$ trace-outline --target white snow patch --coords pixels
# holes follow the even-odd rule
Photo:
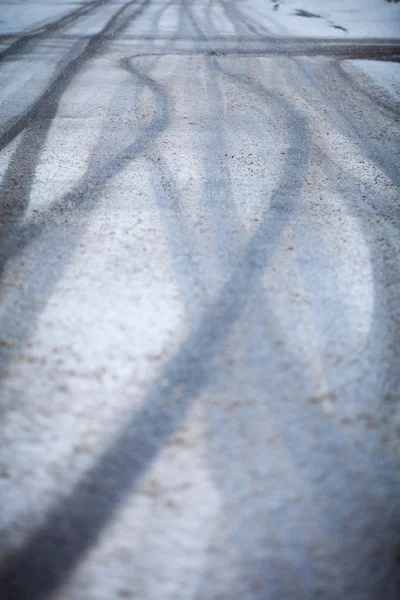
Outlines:
[[[373,81],[371,82],[398,100],[400,100],[400,63],[364,60],[349,60],[343,62],[343,69],[354,72],[354,68],[361,70],[365,74]]]
[[[400,30],[400,5],[379,0],[353,0],[344,2],[343,0],[331,0],[325,3],[318,0],[278,0],[261,4],[259,0],[249,0],[245,13],[258,14],[267,20],[266,24],[271,31],[277,35],[306,37],[355,38],[398,38]],[[280,5],[276,10],[273,5]]]

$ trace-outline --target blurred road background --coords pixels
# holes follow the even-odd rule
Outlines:
[[[132,1],[0,0],[0,597],[5,600],[112,600],[122,598],[151,600],[396,600],[400,591],[400,452],[400,332],[399,193],[400,5],[379,0],[136,0]]]

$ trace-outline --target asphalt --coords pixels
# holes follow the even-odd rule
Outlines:
[[[5,2],[0,34],[0,600],[111,600],[122,598],[149,600],[396,600],[400,593],[400,318],[399,105],[388,79],[399,82],[400,42],[387,24],[387,37],[353,36],[350,23],[312,13],[313,2],[300,2],[295,15],[276,21],[288,2],[105,0],[75,3],[28,0],[23,11]],[[330,36],[291,30],[293,17],[334,30]]]

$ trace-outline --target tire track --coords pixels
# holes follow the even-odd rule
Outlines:
[[[87,214],[91,211],[97,198],[108,181],[144,151],[156,138],[169,119],[165,106],[160,106],[161,112],[150,125],[141,132],[136,140],[114,159],[100,169],[92,162],[92,166],[70,193],[63,197],[39,218],[25,225],[22,222],[29,200],[30,193],[36,170],[53,118],[56,114],[61,97],[79,69],[102,46],[102,39],[98,36],[98,42],[90,48],[74,62],[75,70],[68,72],[57,81],[59,85],[48,91],[42,103],[38,105],[36,118],[28,124],[26,131],[11,160],[4,178],[6,189],[4,203],[0,208],[0,278],[8,261],[13,259],[25,249],[44,236],[45,249],[41,248],[41,257],[57,255],[61,247],[64,253],[63,260],[59,263],[58,271],[50,276],[44,272],[45,279],[42,283],[42,292],[46,291],[48,298],[62,273],[77,242],[85,227],[85,218],[76,232],[71,229],[70,239],[66,239],[62,233],[64,223],[68,223],[68,214],[73,208]],[[33,328],[44,306],[31,301],[26,307],[26,314],[23,321],[8,318],[7,309],[2,319],[1,328],[3,336],[11,338],[13,342],[2,349],[1,364],[3,371],[20,345]],[[130,12],[132,2],[121,8],[110,21],[110,27],[105,27],[110,31],[112,26],[115,35],[141,14],[149,2],[145,2]],[[40,265],[32,264],[32,274],[25,283],[25,288],[28,292],[32,284],[31,280],[36,281]],[[124,63],[124,68],[129,71],[131,66]],[[49,222],[53,229],[49,231]],[[127,15],[124,11],[128,7]]]
[[[43,40],[52,33],[68,26],[75,22],[80,18],[89,14],[95,10],[100,6],[109,3],[110,0],[94,0],[83,5],[51,23],[35,29],[29,33],[25,34],[21,37],[13,42],[8,48],[0,53],[0,62],[9,57],[20,54],[22,51],[27,49],[32,41],[36,41]]]
[[[260,549],[264,548],[266,555],[270,555],[271,548],[275,548],[276,556],[284,556],[289,552],[288,545],[281,547],[280,521],[276,521],[276,527],[271,522],[266,530],[261,529],[266,516],[260,511],[257,530],[258,541],[254,541],[255,530],[251,515],[236,508],[233,512],[230,528],[228,534],[229,544],[236,544],[243,549],[244,558],[243,573],[238,572],[232,598],[240,598],[251,592],[252,581],[257,581],[258,597],[266,595],[272,599],[291,597],[299,589],[307,596],[313,588],[317,580],[316,568],[308,558],[302,540],[304,536],[303,524],[305,520],[309,524],[318,519],[316,510],[311,508],[310,501],[310,510],[302,512],[290,520],[291,526],[290,554],[292,570],[289,575],[274,564],[263,560],[260,565]],[[243,457],[238,456],[236,466],[229,480],[229,465],[219,465],[219,457],[229,455],[239,442],[234,432],[234,425],[227,422],[223,407],[217,406],[212,407],[210,419],[211,423],[216,422],[220,425],[225,422],[225,430],[223,434],[215,432],[215,441],[210,443],[212,447],[210,461],[222,486],[222,492],[227,504],[226,510],[229,510],[231,480],[240,477],[240,489],[247,490],[254,488],[253,472],[249,466],[252,462],[249,456],[242,466]],[[270,344],[271,356],[275,354],[273,339],[285,340],[285,333],[280,329],[269,305],[268,299],[264,297],[262,304],[258,309],[253,305],[252,319],[259,323],[268,322],[268,337],[263,336],[261,346],[265,352],[265,344]],[[273,368],[263,364],[258,376],[260,380],[259,388],[261,396],[269,404],[278,402],[282,392],[281,383]],[[223,68],[220,61],[214,66],[219,73],[231,79],[237,84],[266,100],[271,101],[272,95],[263,85],[255,83],[249,77],[238,76]],[[250,329],[243,333],[249,347],[246,354],[254,365],[261,363],[253,356],[258,335]],[[286,341],[280,352],[292,366],[292,370],[302,373],[298,357],[294,355]],[[247,408],[244,397],[238,404],[236,412],[247,424],[246,412]],[[199,589],[198,599],[209,596],[210,591],[206,584]],[[276,411],[272,410],[268,413],[277,428],[282,429],[279,418],[275,418]],[[205,577],[204,581],[212,580],[211,575],[215,568],[213,562],[209,566],[209,577]],[[309,386],[299,375],[299,390]],[[294,217],[297,211],[295,206],[291,207],[287,204],[286,209]],[[238,539],[237,531],[250,531],[248,540],[240,534]],[[280,105],[280,94],[274,97],[274,105],[282,109]],[[216,448],[219,438],[224,440],[224,449]],[[257,494],[255,489],[253,497],[252,507],[257,506]],[[298,415],[299,421],[305,417],[301,409]],[[272,459],[269,454],[264,459],[268,465]],[[307,148],[307,135],[303,139],[304,148]],[[284,229],[291,224],[289,216]],[[216,535],[216,543],[221,534],[220,530]],[[300,509],[296,506],[291,508],[295,512]],[[263,291],[259,290],[258,294],[264,296]],[[265,499],[266,507],[270,499]],[[250,339],[253,334],[256,341]],[[276,493],[270,489],[270,495]],[[288,513],[283,518],[287,521]]]
[[[138,17],[149,4],[151,0],[142,0],[137,7],[137,0],[130,0],[117,11],[101,31],[92,37],[83,51],[69,62],[55,78],[48,88],[34,104],[30,110],[16,121],[9,129],[0,136],[0,152],[24,130],[34,119],[38,119],[46,106],[50,115],[55,114],[61,97],[67,87],[76,75],[90,58],[103,52],[105,44],[111,39],[116,37],[121,30],[126,27],[124,19],[130,19],[130,21]]]
[[[221,128],[222,118],[220,107],[222,99],[219,89],[217,76],[221,74],[231,77],[235,81],[270,102],[272,97],[275,105],[280,106],[278,95],[274,96],[263,86],[252,83],[249,79],[240,78],[224,70],[214,57],[206,66],[206,75],[209,99],[213,121],[216,125],[212,133],[213,141],[202,154],[204,155],[211,154],[210,164],[206,164],[205,171],[209,172],[211,167],[210,184],[206,198],[210,195],[213,185],[213,179],[219,179],[222,167],[219,154],[224,152],[224,136]],[[227,245],[226,232],[232,228],[238,230],[237,223],[232,222],[231,215],[235,213],[235,208],[229,205],[227,210],[221,210],[219,203],[221,199],[221,191],[218,187],[218,194],[211,203],[213,210],[213,223],[217,239],[221,240],[221,248]],[[284,584],[285,578],[278,578],[276,574],[276,568],[268,569],[268,565],[263,562],[262,570],[262,578],[268,573],[268,596],[280,598],[294,592],[294,588],[289,585],[290,589]],[[294,554],[293,565],[297,565],[297,583],[302,585],[307,582],[307,590],[312,588],[311,581],[315,581],[313,569],[307,561],[305,555],[301,560],[301,545],[299,545],[298,552]],[[254,538],[246,549],[246,563],[249,571],[257,571],[259,566],[256,560],[252,562],[250,557],[256,555],[259,550],[258,546],[254,547]],[[246,514],[242,517],[240,511],[236,511],[234,524],[231,525],[234,529],[238,527],[241,531],[252,531],[246,519]],[[252,478],[248,471],[247,463],[243,469],[239,468],[241,481],[240,486],[247,490],[252,489]],[[246,579],[245,574],[241,578],[238,573],[237,589],[234,591],[239,595],[233,597],[243,597],[248,590],[243,589]],[[224,423],[224,418],[215,415],[219,410],[218,406],[212,408],[210,420],[213,421],[215,417],[219,424]],[[235,445],[235,438],[230,447],[229,442],[229,433],[225,432],[225,436],[223,436],[229,447],[228,455],[230,456]],[[206,586],[199,591],[198,598],[208,597],[210,591]],[[232,194],[230,189],[225,189],[222,195],[222,200],[227,202]],[[210,457],[210,463],[214,464],[221,452],[221,447]],[[296,532],[297,540],[301,541],[302,533],[299,520]],[[230,467],[225,464],[223,480],[225,481]],[[229,535],[230,545],[236,539],[233,530]],[[230,181],[229,173],[225,171],[225,176],[221,177],[221,181]],[[194,26],[201,36],[205,38],[199,26],[195,24]],[[258,580],[261,574],[253,572],[253,579]],[[228,245],[227,255],[232,257],[233,251]],[[265,536],[269,538],[271,543],[272,532],[265,532]],[[270,381],[264,382],[264,388],[270,389]],[[222,492],[228,503],[229,493],[229,488],[227,493]],[[218,177],[215,176],[214,168],[218,168]],[[238,469],[235,467],[235,477],[238,478]],[[262,312],[261,320],[265,319],[265,311]],[[215,153],[214,147],[218,147],[218,157]],[[287,206],[288,213],[295,208]],[[205,581],[212,580],[210,572],[210,577],[205,577]],[[279,334],[275,330],[275,337],[279,339]],[[221,455],[226,456],[226,447]],[[306,137],[303,141],[306,148],[307,146]],[[276,228],[280,229],[280,225],[276,222]],[[216,565],[211,564],[211,572]],[[241,525],[236,522],[242,518]],[[272,329],[278,328],[271,323]],[[217,439],[221,436],[221,432],[218,432]],[[271,549],[273,543],[266,546]],[[291,357],[292,361],[297,362],[295,358]],[[296,541],[292,540],[292,546]],[[194,21],[193,15],[190,20]],[[236,22],[235,27],[239,29]],[[216,167],[210,165],[218,165]],[[290,223],[286,222],[286,226]],[[229,429],[228,425],[225,429]],[[218,539],[221,532],[217,536]],[[282,339],[282,332],[280,338]]]
[[[375,311],[381,302],[392,308],[397,305],[394,299],[395,289],[390,283],[398,280],[397,272],[398,268],[397,262],[389,259],[391,255],[395,256],[398,243],[398,214],[389,208],[393,203],[393,187],[377,186],[375,180],[363,181],[361,185],[356,173],[347,170],[343,174],[343,166],[335,160],[335,155],[330,154],[320,144],[315,146],[315,152],[322,156],[333,185],[338,189],[342,198],[350,213],[357,217],[358,222],[369,239],[373,257],[375,296]],[[347,123],[342,121],[342,111],[336,112],[341,101],[331,96],[327,97],[324,89],[314,88],[322,105],[319,109],[329,114],[330,123],[339,125],[339,131],[350,140],[355,139],[362,152],[365,143],[369,143],[370,139],[367,131],[355,136],[348,132]],[[373,349],[380,347],[378,341],[386,330],[389,337],[394,336],[394,341],[387,346],[391,348],[397,348],[400,329],[397,325],[387,328],[385,321],[385,312],[381,312],[380,320],[375,316],[373,320],[373,328],[377,334],[371,332],[366,353],[372,353],[368,364],[375,364]],[[379,127],[393,125],[394,114],[380,108],[379,97],[375,110],[376,121]],[[357,104],[364,111],[374,110],[372,103],[373,99],[367,94],[364,98],[360,90]],[[380,385],[382,393],[393,377],[398,381],[397,369],[393,363],[390,377],[382,376]],[[380,255],[378,251],[380,243],[388,243],[387,261],[384,254]],[[379,154],[383,153],[383,143],[388,144],[387,138],[375,143],[380,149]],[[364,373],[364,379],[374,378],[374,370]],[[397,150],[395,138],[391,142],[392,150]],[[394,274],[385,272],[385,264],[391,270],[395,270]],[[365,383],[365,390],[372,389],[372,384]],[[381,110],[381,118],[376,110]],[[308,94],[305,101],[310,102]],[[386,350],[382,346],[381,353]],[[335,63],[332,68],[338,68]],[[397,382],[393,388],[398,388]],[[389,296],[392,300],[385,300]],[[340,155],[340,150],[335,151]]]
[[[388,118],[394,118],[400,120],[400,108],[399,103],[393,104],[393,101],[387,100],[378,95],[377,88],[368,88],[366,83],[364,88],[363,85],[359,84],[356,78],[349,75],[344,69],[342,65],[342,61],[335,61],[329,66],[337,73],[338,79],[342,79],[344,85],[351,88],[356,95],[360,94],[363,98],[370,102],[374,107],[378,107],[385,112]],[[366,82],[366,76],[363,74],[363,83]]]
[[[160,452],[164,444],[183,420],[191,404],[206,384],[210,364],[246,305],[279,240],[288,218],[294,208],[307,166],[307,156],[304,144],[307,134],[307,124],[282,98],[276,98],[287,111],[287,119],[292,138],[292,144],[280,182],[271,200],[271,208],[247,246],[243,256],[232,271],[219,295],[206,312],[199,325],[152,386],[142,409],[134,415],[94,467],[82,477],[73,491],[54,511],[45,525],[35,533],[23,549],[4,564],[0,576],[0,587],[7,595],[8,600],[41,600],[57,588],[82,557],[96,541],[100,532],[107,524],[128,493],[135,489],[144,473]],[[81,509],[91,505],[91,514]]]
[[[77,74],[87,61],[103,49],[104,35],[115,36],[134,19],[138,17],[149,3],[149,0],[145,0],[130,13],[131,8],[136,4],[136,0],[132,0],[117,11],[100,33],[93,37],[83,52],[73,59],[63,68],[53,83],[37,102],[28,114],[20,119],[11,130],[0,139],[0,150],[24,130],[27,130],[18,147],[12,157],[4,178],[6,194],[3,203],[0,207],[0,218],[2,237],[0,248],[0,277],[4,267],[5,263],[13,254],[14,249],[20,247],[20,232],[26,239],[26,232],[19,230],[19,224],[27,207],[36,169],[53,120],[57,113],[58,107],[62,96]],[[15,237],[15,242],[10,238]],[[18,185],[14,184],[18,179]]]
[[[191,404],[209,380],[209,368],[216,354],[226,340],[233,325],[246,307],[250,298],[257,290],[258,281],[273,253],[285,228],[293,217],[302,183],[301,173],[306,173],[307,148],[303,146],[307,135],[307,122],[287,101],[255,84],[258,92],[276,103],[286,112],[292,136],[292,145],[277,194],[272,197],[272,214],[267,214],[221,292],[187,342],[153,385],[144,408],[136,415],[94,468],[81,479],[73,493],[54,511],[46,525],[34,535],[23,550],[8,561],[0,575],[0,584],[10,600],[38,600],[45,597],[58,587],[88,549],[96,542],[98,533],[107,523],[124,498],[139,482],[142,475],[159,453],[164,443],[183,420]],[[320,445],[313,445],[310,423],[321,418],[313,405],[302,411],[293,401],[293,413],[289,416],[279,413],[285,409],[277,403],[277,422],[287,431],[286,436],[301,468],[321,451]],[[110,163],[110,178],[129,164],[136,152],[142,152],[148,148],[146,134],[152,145],[171,118],[171,104],[167,94],[151,79],[135,70],[128,60],[122,64],[133,76],[153,91],[158,102],[158,118],[152,131],[142,132],[143,136],[130,147],[130,158],[125,151]],[[88,176],[84,179],[85,200],[81,203],[76,186],[76,194],[62,199],[49,214],[65,217],[70,207],[82,210],[83,216],[89,210],[108,179],[108,175],[103,175],[94,170],[96,182]],[[328,427],[322,452],[322,464],[335,467],[335,457],[331,456],[332,431]],[[361,505],[375,515],[371,522],[379,529],[382,506],[366,499]],[[24,230],[30,241],[45,230],[47,218]],[[335,491],[333,476],[328,473],[327,492],[317,490],[323,500]],[[348,481],[350,500],[352,487],[357,488],[357,479]],[[93,507],[90,523],[84,505]],[[315,472],[323,478],[325,474],[318,463]],[[59,244],[58,232],[54,233],[54,247]],[[363,559],[365,554],[363,549],[355,549]],[[392,588],[386,597],[395,599]],[[338,443],[336,436],[333,441],[336,454]],[[346,442],[346,436],[341,436],[339,443]],[[366,573],[370,562],[366,561],[364,568]],[[219,63],[213,58],[213,64],[216,69]],[[382,276],[382,285],[386,285],[386,279]],[[225,76],[234,77],[228,72],[223,72]],[[389,588],[394,582],[390,576]],[[380,569],[380,556],[376,563]],[[295,179],[293,188],[293,170]]]
[[[226,159],[228,151],[225,138],[222,90],[218,80],[215,57],[204,57],[204,65],[205,83],[208,100],[209,114],[214,123],[204,147],[199,151],[203,159],[203,168],[205,175],[204,190],[202,196],[202,203],[206,214],[210,214],[214,236],[217,247],[217,257],[222,271],[232,268],[241,252],[236,243],[233,232],[240,230],[240,225],[236,206],[234,201],[230,174]],[[212,52],[212,45],[193,15],[191,7],[186,0],[184,0],[184,7],[193,28],[201,40],[207,44]],[[212,27],[211,21],[208,25]]]
[[[255,23],[255,21],[238,9],[234,1],[229,2],[228,0],[219,0],[220,5],[222,6],[227,16],[240,36],[246,35],[246,30],[253,36],[264,36],[271,37],[271,32],[267,28],[259,23]]]
[[[344,78],[338,82],[337,77],[339,71],[325,68],[319,70],[318,76],[310,69],[309,65],[305,64],[303,69],[313,88],[317,90],[327,106],[327,110],[340,132],[348,138],[356,141],[365,156],[380,168],[383,173],[398,187],[400,186],[400,171],[398,167],[398,152],[393,154],[381,150],[381,144],[375,140],[373,134],[365,132],[365,124],[369,124],[367,119],[362,124],[358,123],[357,115],[354,111],[354,106],[364,104],[362,95],[355,90],[356,99],[349,99],[349,89]],[[336,96],[336,92],[343,87],[347,90],[340,98]],[[327,94],[328,87],[333,94]],[[352,115],[352,119],[347,115]]]
[[[50,276],[44,271],[44,279],[41,284],[41,290],[48,298],[68,263],[71,254],[84,231],[87,218],[105,186],[115,175],[128,166],[150,146],[168,125],[172,113],[168,97],[164,90],[152,80],[133,68],[127,59],[121,64],[141,85],[145,85],[156,95],[157,113],[151,123],[140,131],[137,139],[115,158],[100,167],[96,164],[74,188],[71,192],[62,198],[38,219],[24,227],[18,228],[18,224],[22,217],[26,202],[20,202],[13,215],[14,221],[9,221],[8,231],[3,250],[3,264],[18,253],[41,238],[40,256],[42,261],[54,254],[62,252],[62,258],[56,270]],[[15,340],[14,346],[2,353],[2,368],[8,363],[16,349],[15,343],[20,345],[33,328],[41,311],[45,308],[34,304],[26,308],[26,315],[23,322],[17,322],[17,331],[13,332],[14,320],[9,320],[7,337]],[[72,210],[78,211],[83,215],[79,227],[70,230],[70,234],[67,238],[61,234]],[[32,180],[36,164],[27,173],[27,187]],[[37,281],[37,269],[33,268],[33,279]],[[30,285],[25,281],[25,288],[29,289]],[[3,336],[6,330],[2,325]]]
[[[337,187],[350,212],[356,216],[371,249],[375,292],[373,324],[367,342],[367,346],[359,356],[360,366],[348,365],[350,380],[340,391],[340,399],[343,405],[338,404],[336,417],[331,430],[324,430],[324,437],[329,443],[329,447],[311,449],[301,458],[302,448],[307,447],[308,439],[312,439],[312,432],[307,424],[318,423],[318,414],[309,407],[309,417],[301,428],[287,426],[287,432],[296,434],[290,443],[294,456],[312,467],[313,476],[318,475],[318,467],[313,460],[316,456],[326,469],[326,475],[322,477],[323,485],[317,484],[316,505],[329,505],[326,519],[333,529],[332,544],[342,558],[342,586],[357,585],[359,597],[375,598],[380,595],[395,599],[399,581],[397,571],[391,550],[399,533],[399,515],[395,508],[398,491],[393,474],[397,471],[391,455],[385,453],[385,445],[382,441],[382,433],[393,418],[392,409],[384,398],[389,388],[397,389],[398,379],[394,365],[380,374],[379,355],[388,355],[381,342],[389,337],[388,348],[395,348],[400,333],[397,326],[385,337],[386,315],[379,306],[390,292],[392,299],[383,302],[386,307],[396,306],[393,287],[387,284],[393,278],[393,274],[386,275],[383,268],[388,259],[377,254],[376,239],[369,229],[365,200],[359,199],[359,181],[346,172],[346,178],[336,164],[329,172],[333,188]],[[367,414],[374,424],[371,431],[365,435],[360,447],[354,447],[354,428],[343,427],[340,421],[340,414],[345,416],[350,413]],[[328,362],[325,368],[329,389],[335,390],[339,366]],[[311,272],[303,271],[306,287],[310,291],[309,296],[315,298],[315,281],[313,275],[314,267]],[[342,519],[352,523],[346,534],[345,543],[337,538]],[[282,420],[288,414],[294,414],[294,422],[300,422],[301,413],[296,416],[296,405],[290,411],[282,412]],[[325,160],[331,161],[321,147],[314,147],[314,153]],[[323,95],[324,107],[331,108],[333,99]],[[335,469],[334,457],[339,448],[340,470]],[[342,487],[338,501],[332,501],[336,497],[335,486],[339,486],[342,479]],[[345,587],[341,592],[342,597],[348,597],[350,587]],[[371,194],[373,213],[377,190]],[[355,561],[354,549],[359,547],[360,557]],[[321,335],[325,324],[320,323],[318,329]],[[298,432],[306,432],[303,441]],[[312,312],[317,315],[322,312],[318,308]],[[374,530],[374,537],[369,537],[369,530]],[[307,88],[296,83],[303,91]],[[394,503],[385,508],[387,501]],[[343,320],[339,310],[337,318]],[[274,409],[279,412],[279,402]],[[354,425],[362,427],[360,421]],[[365,514],[365,520],[359,515]]]
[[[313,482],[313,499],[312,506],[330,506],[330,500],[337,492],[337,465],[340,464],[347,494],[340,497],[344,507],[338,510],[338,504],[333,504],[332,509],[324,518],[324,529],[326,536],[326,541],[335,539],[334,543],[330,543],[330,551],[344,553],[342,539],[334,537],[335,527],[343,512],[346,519],[346,510],[351,510],[354,505],[365,508],[370,516],[370,524],[356,523],[355,528],[379,523],[382,507],[378,499],[371,497],[367,501],[364,495],[364,481],[359,481],[353,470],[356,463],[356,471],[364,463],[364,473],[370,472],[371,458],[376,467],[376,472],[382,474],[383,480],[395,471],[392,463],[386,464],[378,445],[371,443],[371,449],[366,456],[361,452],[357,452],[357,458],[349,469],[346,455],[341,449],[348,447],[350,441],[345,431],[326,423],[326,419],[315,406],[300,407],[293,401],[289,410],[287,406],[282,407],[278,400],[279,394],[270,394],[277,417],[277,426],[281,429],[297,463],[299,472],[311,471]],[[382,522],[379,535],[374,547],[375,555],[370,557],[368,547],[365,552],[365,560],[363,580],[367,580],[371,568],[375,574],[381,572],[375,579],[375,582],[389,573],[389,583],[385,590],[391,590],[390,598],[395,597],[392,593],[396,587],[397,579],[393,580],[395,567],[386,550],[386,545],[397,536],[390,531],[393,526],[393,516],[389,514],[384,527]],[[269,578],[268,595],[274,590],[274,598],[288,597],[289,591],[280,587],[285,579],[285,576],[273,584],[273,579]],[[316,575],[309,574],[309,586],[305,592],[309,598],[316,597]],[[315,440],[314,431],[310,427],[311,422],[322,426],[324,443]],[[343,594],[349,593],[347,586],[351,584],[353,573],[348,572],[343,582]],[[322,566],[326,573],[318,573],[319,582],[326,581],[329,576],[329,567],[326,563]],[[377,558],[381,552],[385,552],[386,562],[378,569]],[[249,81],[223,71],[227,75],[248,87]],[[275,332],[272,337],[280,340],[284,336],[276,330],[276,325],[271,321],[270,325]],[[298,359],[286,348],[288,361],[295,365]],[[351,568],[354,548],[343,562]],[[270,390],[272,375],[268,370],[270,377],[264,378],[263,385]],[[303,564],[301,570],[303,583],[309,564]],[[382,586],[374,584],[374,591],[378,593],[382,591]],[[319,483],[315,483],[320,477],[324,479],[323,490]],[[208,591],[202,590],[198,598],[205,597]],[[256,86],[257,92],[262,93],[262,86]],[[355,540],[364,538],[362,533],[359,538],[355,534]],[[302,552],[301,545],[297,551],[297,555]],[[327,478],[326,473],[332,473],[332,477]],[[296,423],[302,423],[300,430]],[[246,490],[251,486],[243,485]],[[315,458],[310,464],[310,457]],[[309,387],[305,381],[304,388]]]
[[[60,98],[67,87],[65,83],[57,96],[49,95],[41,106],[39,115],[43,117],[45,125],[38,119],[37,126],[30,126],[27,130],[5,175],[6,192],[1,221],[2,241],[0,245],[0,274],[4,270],[6,263],[34,244],[44,236],[45,250],[41,248],[41,256],[51,256],[60,250],[60,239],[64,239],[63,245],[64,257],[57,271],[50,279],[42,282],[41,289],[46,291],[48,297],[68,262],[69,257],[84,230],[88,215],[93,208],[105,185],[110,180],[145,151],[167,127],[171,117],[172,108],[164,91],[142,73],[135,71],[135,80],[149,88],[155,95],[157,103],[157,115],[150,125],[140,131],[137,139],[114,158],[105,162],[99,161],[99,150],[94,150],[92,161],[86,174],[73,189],[39,217],[24,225],[22,221],[27,206],[36,168],[40,160],[40,155],[45,143],[52,119],[56,114]],[[17,348],[32,330],[44,306],[34,305],[26,309],[26,319],[18,324],[18,330],[13,332],[13,320],[9,319],[8,332],[16,343],[2,350],[2,362],[3,369],[11,359]],[[81,225],[76,232],[71,229],[69,240],[60,235],[64,222],[68,224],[68,216],[71,210],[80,211],[83,217]],[[25,165],[24,177],[16,188],[12,184],[19,172],[21,164]],[[127,17],[120,29],[128,26],[142,11],[137,11]],[[124,59],[122,66],[126,71],[131,72],[130,62]],[[40,266],[36,266],[31,270],[35,273],[40,270]],[[154,58],[151,62],[147,70],[154,66]],[[173,45],[175,37],[167,45]],[[55,231],[49,230],[49,222]],[[101,135],[102,148],[105,140]],[[2,327],[4,336],[8,331]]]
[[[309,505],[304,507],[296,534],[296,526],[285,546],[276,548],[276,555],[286,557],[290,544],[292,569],[299,572],[287,574],[283,566],[281,575],[274,565],[273,573],[269,573],[267,564],[263,563],[259,573],[252,573],[254,582],[265,576],[268,580],[265,589],[260,589],[258,597],[282,598],[291,597],[294,592],[289,583],[297,574],[296,585],[308,599],[320,597],[321,585],[330,580],[333,560],[340,562],[341,576],[334,590],[324,589],[324,598],[348,597],[350,590],[359,597],[374,599],[380,595],[395,600],[400,578],[392,554],[399,531],[399,514],[395,509],[397,493],[394,475],[396,467],[391,457],[385,456],[378,430],[370,433],[365,443],[359,449],[353,446],[354,429],[345,429],[340,422],[340,412],[335,419],[329,420],[322,414],[317,402],[300,403],[289,392],[286,403],[281,402],[282,387],[279,378],[267,365],[260,372],[260,390],[267,390],[271,417],[279,429],[295,463],[296,469],[305,479],[311,492]],[[318,511],[317,507],[324,507],[325,513],[319,513],[321,530],[313,538],[318,549],[325,548],[319,556],[315,548],[295,543],[301,540],[303,522],[309,523]],[[313,391],[299,369],[298,395],[313,398]],[[247,549],[241,533],[239,542],[244,549],[246,569],[257,569],[249,558],[254,550],[254,538]],[[269,323],[271,339],[285,339],[285,335],[270,316]],[[300,365],[288,344],[279,350],[291,365]],[[376,412],[384,419],[393,419],[392,408],[376,403]],[[252,530],[245,514],[242,522],[236,522],[240,511],[236,511],[235,530]],[[370,364],[374,364],[377,353],[375,339],[369,340]],[[328,368],[328,389],[335,389],[335,372]],[[213,449],[211,461],[218,463],[218,457],[227,455],[226,450]],[[307,287],[312,298],[315,294],[315,282],[311,272]],[[232,592],[234,598],[240,598],[250,591],[241,587]],[[198,595],[199,600],[211,593],[205,582]],[[341,522],[352,523],[348,526],[345,543],[341,534]],[[248,80],[222,71],[244,85],[249,86]],[[211,577],[214,567],[214,558],[204,582],[213,581]],[[382,517],[382,508],[389,498],[393,503]],[[346,392],[354,398],[359,399],[356,386]],[[378,339],[382,336],[382,323],[375,326]],[[229,442],[229,430],[217,434]],[[220,478],[228,488],[226,468]],[[238,577],[237,586],[244,586],[245,577]],[[274,546],[268,541],[265,546],[269,553]],[[251,489],[249,482],[241,483],[243,489]],[[369,537],[369,530],[375,531],[373,542]],[[287,522],[287,512],[278,522]],[[217,416],[215,420],[219,425],[225,421]],[[396,348],[398,333],[391,345]],[[370,373],[370,386],[374,381],[374,374]],[[299,556],[303,556],[305,563],[299,564]],[[361,404],[360,411],[369,409]],[[341,181],[338,174],[333,180]],[[374,483],[369,479],[372,473],[374,478]],[[360,555],[355,558],[355,548]],[[321,313],[318,306],[314,313]],[[271,344],[270,353],[275,353]],[[357,184],[355,180],[352,196]]]

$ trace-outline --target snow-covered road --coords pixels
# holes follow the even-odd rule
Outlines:
[[[400,589],[400,253],[400,109],[400,5],[379,0],[180,0],[0,1],[0,600],[119,600],[397,600]]]

